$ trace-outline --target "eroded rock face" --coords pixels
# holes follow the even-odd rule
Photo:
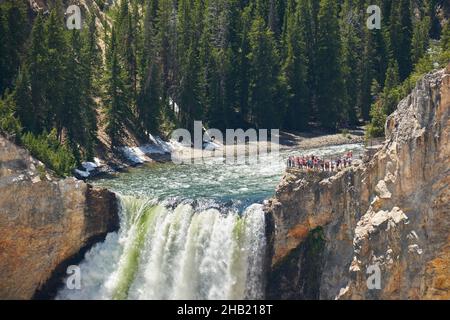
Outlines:
[[[276,196],[270,203],[267,209],[274,222],[274,228],[269,235],[273,242],[272,271],[269,276],[268,298],[341,299],[450,299],[450,193],[449,189],[450,179],[449,113],[450,109],[450,66],[446,69],[427,75],[419,82],[411,94],[399,104],[398,110],[387,119],[387,138],[380,151],[368,162],[359,164],[327,179],[314,175],[287,173],[278,187]],[[371,281],[374,268],[380,270],[381,289],[370,289],[366,281]],[[323,245],[311,242],[311,235],[319,231]],[[311,256],[311,249],[320,250]]]
[[[55,269],[63,267],[66,260],[77,254],[80,250],[118,227],[118,211],[115,195],[105,190],[97,190],[86,184],[73,178],[61,180],[51,176],[38,161],[32,158],[27,151],[17,146],[0,136],[0,299],[30,299],[51,277]]]

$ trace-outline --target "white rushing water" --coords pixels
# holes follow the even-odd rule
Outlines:
[[[261,202],[271,196],[284,171],[286,160],[290,155],[298,155],[298,150],[287,149],[276,155],[271,154],[251,165],[244,164],[228,165],[214,159],[209,159],[200,165],[185,165],[179,166],[168,164],[145,166],[120,175],[115,179],[104,179],[94,182],[99,186],[115,191],[119,196],[121,204],[120,219],[121,223],[119,232],[109,234],[104,242],[96,245],[88,252],[80,266],[81,290],[74,290],[64,287],[58,292],[57,299],[234,299],[264,299],[264,266],[266,242],[265,235],[265,218]],[[364,148],[360,145],[343,145],[304,151],[307,153],[325,157],[343,154],[351,150],[358,152]]]
[[[122,197],[121,226],[119,233],[109,234],[104,242],[95,246],[86,256],[80,267],[82,282],[81,290],[62,289],[58,294],[57,299],[260,299],[264,298],[262,285],[263,265],[265,246],[265,224],[262,206],[257,204],[248,207],[242,215],[231,209],[227,212],[221,212],[216,209],[196,209],[190,204],[182,203],[171,209],[162,204],[130,197]]]

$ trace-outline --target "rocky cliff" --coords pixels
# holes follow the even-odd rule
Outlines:
[[[29,299],[33,297],[46,297],[73,258],[95,242],[118,227],[117,203],[114,194],[107,191],[95,189],[88,185],[73,178],[59,179],[51,176],[38,161],[31,157],[28,152],[0,136],[0,299]]]
[[[450,191],[449,187],[450,153],[449,137],[450,85],[450,65],[446,69],[427,75],[419,81],[411,94],[399,104],[397,111],[387,119],[387,139],[378,152],[368,160],[343,171],[330,178],[316,174],[296,173],[286,173],[267,209],[273,227],[269,229],[268,234],[272,247],[267,294],[268,298],[287,299],[450,299]]]

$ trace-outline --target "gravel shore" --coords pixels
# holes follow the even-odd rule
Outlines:
[[[287,148],[310,149],[329,146],[334,145],[338,145],[360,143],[364,143],[365,139],[364,132],[363,130],[351,130],[347,133],[327,134],[322,132],[302,133],[298,133],[282,132],[280,135],[280,143],[282,148]]]

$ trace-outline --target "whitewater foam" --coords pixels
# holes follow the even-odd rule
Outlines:
[[[264,295],[262,286],[263,262],[265,251],[265,223],[262,205],[256,204],[250,206],[241,214],[231,208],[219,210],[215,208],[206,209],[183,201],[172,208],[156,202],[132,197],[121,197],[121,227],[119,232],[110,234],[104,242],[93,247],[86,255],[85,260],[80,264],[82,290],[61,289],[58,294],[57,299],[224,299],[262,299]]]

